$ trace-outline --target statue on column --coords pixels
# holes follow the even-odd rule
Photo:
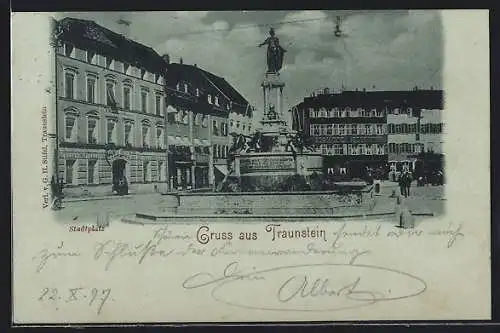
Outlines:
[[[284,54],[286,51],[279,43],[278,37],[275,37],[275,33],[272,27],[269,32],[270,36],[262,43],[258,46],[260,47],[267,44],[267,57],[268,73],[277,73],[281,70],[283,62]]]

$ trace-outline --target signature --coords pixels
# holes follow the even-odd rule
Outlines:
[[[54,250],[50,250],[47,248],[43,249],[36,254],[32,259],[32,261],[36,261],[36,272],[38,273],[42,271],[46,266],[49,260],[56,260],[62,257],[77,257],[81,256],[81,253],[77,251],[68,251],[64,249],[64,242],[62,241],[60,245]]]
[[[258,271],[255,267],[251,269],[242,269],[238,262],[230,262],[219,275],[206,272],[196,273],[186,279],[182,284],[183,288],[189,290],[210,287],[211,297],[217,301],[233,306],[247,309],[281,311],[306,311],[311,312],[336,311],[356,308],[372,305],[385,301],[394,301],[418,296],[426,290],[427,286],[424,280],[414,275],[394,269],[379,266],[351,263],[347,264],[331,263],[296,265],[275,267]]]

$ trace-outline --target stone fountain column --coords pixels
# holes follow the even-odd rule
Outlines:
[[[285,86],[285,82],[280,78],[279,73],[270,73],[266,73],[261,85],[263,90],[264,104],[263,116],[260,122],[261,124],[261,133],[265,136],[275,137],[276,143],[273,147],[272,151],[285,151],[286,143],[287,143],[286,136],[288,132],[287,124],[283,112],[283,90]]]

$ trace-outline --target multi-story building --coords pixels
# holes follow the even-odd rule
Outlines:
[[[224,79],[200,68],[196,65],[183,64],[182,59],[179,63],[169,63],[166,78],[166,88],[168,95],[167,120],[167,140],[170,164],[169,175],[173,188],[182,189],[207,188],[217,186],[228,173],[227,162],[229,149],[232,143],[231,131],[246,135],[251,132],[252,108],[247,100]]]
[[[307,141],[311,146],[325,155],[324,169],[326,173],[348,173],[354,176],[360,176],[366,168],[384,167],[386,171],[407,169],[413,170],[417,156],[421,152],[442,153],[442,141],[441,134],[443,127],[441,116],[443,91],[437,90],[385,91],[344,91],[337,93],[331,93],[327,89],[312,95],[293,108],[293,128],[304,133]]]
[[[131,192],[153,191],[166,184],[167,177],[166,140],[164,114],[165,109],[164,76],[166,69],[165,61],[154,50],[107,29],[92,21],[70,18],[65,18],[54,23],[55,57],[57,144],[56,155],[58,175],[64,180],[67,195],[77,195],[86,192],[111,193],[113,180],[125,175]]]
[[[346,91],[339,93],[330,93],[326,89],[324,92],[307,97],[292,110],[294,115],[292,125],[295,130],[303,131],[307,143],[317,151],[324,155],[324,172],[330,174],[348,174],[355,177],[363,176],[367,168],[374,168],[385,166],[387,162],[387,153],[386,149],[387,137],[387,128],[383,102],[366,92]]]
[[[424,160],[426,156],[428,157],[434,155],[435,160],[441,160],[444,154],[443,147],[443,135],[444,126],[442,117],[443,103],[443,92],[440,90],[416,90],[395,93],[391,101],[392,106],[388,111],[387,119],[388,127],[388,158],[391,174],[396,174],[404,170],[413,171],[416,169],[418,159]]]

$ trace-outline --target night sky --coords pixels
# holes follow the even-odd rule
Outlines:
[[[168,53],[174,63],[182,57],[185,64],[196,64],[200,67],[223,77],[237,89],[257,108],[261,108],[262,100],[260,84],[266,70],[265,47],[257,47],[268,35],[269,27],[273,26],[282,46],[287,50],[281,75],[286,83],[284,91],[285,107],[289,108],[316,90],[324,88],[339,89],[343,85],[348,89],[387,90],[406,90],[414,87],[442,89],[441,77],[443,54],[443,39],[441,21],[438,11],[272,11],[200,12],[125,12],[59,13],[55,18],[70,17],[89,19],[119,33],[123,28],[115,22],[122,18],[131,22],[129,37],[153,48],[160,54]],[[344,36],[339,38],[333,34],[337,15],[341,17]]]

